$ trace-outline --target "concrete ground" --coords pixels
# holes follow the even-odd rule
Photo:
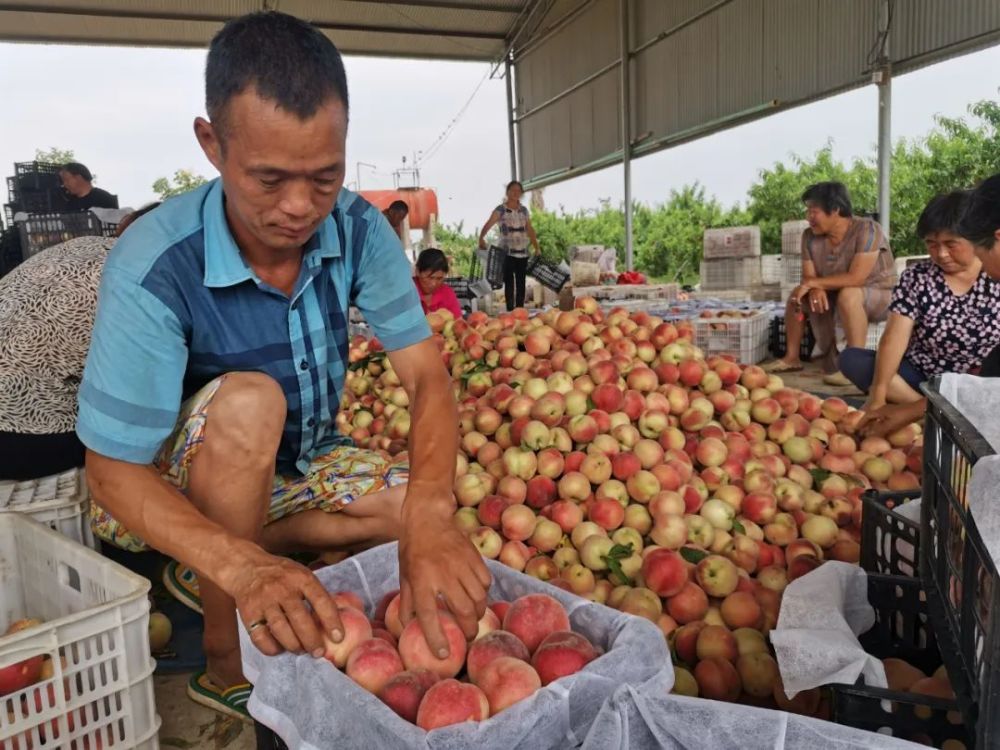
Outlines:
[[[162,720],[160,743],[165,748],[179,748],[186,750],[201,748],[208,750],[251,750],[256,747],[253,727],[222,716],[195,703],[188,698],[185,692],[189,674],[156,676],[155,685],[157,708]],[[843,398],[859,399],[864,397],[855,387],[836,387],[823,384],[823,372],[816,365],[806,364],[805,369],[797,373],[786,373],[781,376],[787,386],[827,396],[839,396]]]
[[[161,718],[160,743],[164,749],[177,748],[184,750],[202,749],[209,750],[253,750],[256,746],[254,730],[252,726],[202,707],[189,699],[186,694],[186,686],[190,675],[186,674],[155,676],[154,681],[157,709]]]

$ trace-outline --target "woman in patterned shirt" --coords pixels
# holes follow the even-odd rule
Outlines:
[[[541,254],[536,234],[531,222],[528,209],[520,203],[524,191],[521,183],[515,180],[507,184],[506,191],[506,200],[496,208],[480,232],[479,245],[482,250],[486,248],[485,236],[494,225],[499,225],[500,233],[500,247],[506,251],[503,271],[506,306],[508,311],[524,305],[529,242],[536,254]]]
[[[932,259],[912,266],[903,273],[893,294],[887,326],[876,353],[870,350],[849,348],[840,355],[840,370],[860,389],[869,393],[867,410],[877,409],[888,403],[906,403],[920,401],[919,385],[933,375],[949,372],[961,373],[978,370],[984,359],[1000,342],[1000,284],[990,279],[976,255],[972,244],[957,233],[958,224],[968,205],[969,194],[963,190],[933,198],[919,218],[917,231]]]
[[[107,254],[115,242],[114,238],[87,236],[68,240],[37,253],[0,279],[0,480],[21,480],[38,478],[84,465],[84,448],[76,435],[77,397],[96,312],[98,288]],[[127,216],[118,225],[118,236],[139,216],[156,207],[156,203]]]

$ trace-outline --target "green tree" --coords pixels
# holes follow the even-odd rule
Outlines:
[[[474,250],[477,246],[477,236],[464,233],[464,223],[460,222],[454,225],[440,225],[435,228],[435,246],[443,251],[450,260],[451,264],[450,275],[468,277]]]
[[[75,155],[73,149],[61,149],[57,147],[51,147],[47,149],[36,149],[35,154],[35,160],[40,162],[52,164],[65,164],[75,160]]]
[[[187,192],[204,184],[208,181],[205,177],[186,169],[180,169],[175,172],[172,180],[162,177],[156,180],[152,186],[153,191],[158,194],[161,200],[166,199]]]

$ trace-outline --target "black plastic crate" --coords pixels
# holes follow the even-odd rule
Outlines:
[[[78,212],[76,213],[52,214],[32,216],[28,219],[16,223],[20,236],[21,249],[25,259],[29,258],[48,247],[77,237],[88,236],[103,236],[101,221],[91,212]]]
[[[529,261],[526,273],[534,278],[545,287],[558,294],[570,279],[570,273],[562,268],[559,264],[553,263],[535,255]]]
[[[894,511],[899,505],[920,497],[920,491],[902,492],[881,492],[870,490],[862,496],[861,552],[860,563],[862,568],[869,573],[915,577],[919,575],[920,522],[905,518]]]
[[[449,277],[444,280],[444,283],[451,287],[459,299],[470,299],[474,296],[471,290],[471,280],[463,277]]]
[[[10,194],[10,204],[16,212],[25,212],[31,214],[61,213],[66,208],[66,199],[64,194],[57,190],[48,191],[34,190],[21,190]]]
[[[959,742],[971,750],[970,734],[963,722],[960,702],[946,699],[867,686],[860,680],[856,685],[831,685],[831,719],[837,723],[904,739],[929,742],[940,748],[946,741]],[[876,613],[875,626],[858,638],[867,653],[881,659],[892,657],[903,659],[929,676],[942,664],[941,652],[927,613],[927,608],[919,580],[903,576],[868,575],[868,598]]]
[[[503,273],[507,252],[505,249],[497,246],[490,246],[487,255],[485,273],[485,278],[489,282],[493,289],[498,289],[503,287],[504,283]]]
[[[969,684],[970,704],[969,724],[976,727],[978,747],[994,747],[1000,742],[1000,678],[994,677],[1000,658],[1000,583],[993,561],[969,512],[967,494],[973,466],[982,458],[994,454],[994,450],[978,431],[939,391],[940,377],[922,386],[928,400],[924,440],[924,467],[921,534],[922,538],[921,575],[926,587],[935,628],[955,643],[955,650],[944,654],[952,678]]]
[[[59,175],[62,165],[34,161],[32,162],[16,163],[14,179],[19,190],[45,190],[58,189],[62,186]]]
[[[23,255],[21,250],[19,233],[12,226],[0,232],[0,277],[4,276],[12,270],[23,261]]]
[[[787,348],[784,316],[780,315],[771,319],[769,331],[769,350],[773,357],[778,358],[784,357]],[[810,361],[815,343],[815,339],[809,322],[805,320],[805,326],[803,338],[800,348],[800,360],[805,361]]]
[[[288,750],[287,746],[272,730],[258,722],[254,722],[256,743],[257,750]]]

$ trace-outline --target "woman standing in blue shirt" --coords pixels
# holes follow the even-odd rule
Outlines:
[[[506,250],[504,266],[504,284],[506,304],[508,311],[524,305],[529,242],[536,254],[541,254],[535,230],[532,226],[528,209],[520,203],[524,191],[522,184],[517,180],[509,182],[506,188],[506,200],[495,209],[481,231],[479,238],[479,245],[482,250],[486,248],[485,236],[494,225],[499,225],[500,235],[499,246]]]

